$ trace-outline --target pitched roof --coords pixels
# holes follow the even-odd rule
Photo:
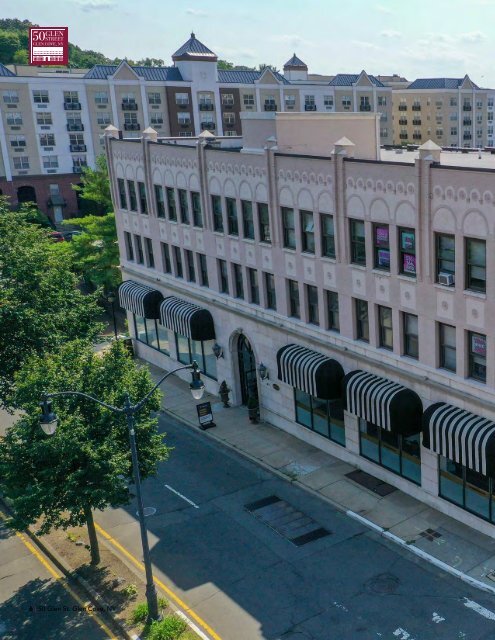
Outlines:
[[[407,88],[408,90],[413,89],[413,90],[422,89],[457,89],[461,86],[465,79],[466,78],[424,78],[420,79],[417,79],[410,84]],[[473,84],[474,88],[479,88],[474,82]]]
[[[284,68],[289,67],[299,67],[307,70],[308,68],[306,64],[299,58],[297,57],[295,53],[294,53],[291,59],[287,61],[284,65]]]
[[[218,79],[220,83],[229,83],[252,84],[262,76],[265,70],[261,71],[247,70],[224,70],[218,69]],[[272,72],[276,79],[284,84],[289,84],[291,83],[278,72]]]
[[[133,66],[132,69],[139,75],[150,81],[183,81],[182,77],[178,68],[174,67],[157,67]],[[114,74],[118,67],[117,65],[100,65],[98,64],[91,68],[84,77],[88,79],[106,79]]]
[[[216,60],[217,58],[216,54],[208,48],[196,38],[194,33],[191,33],[191,37],[172,55],[172,59],[187,57],[198,57],[207,59]]]
[[[352,86],[356,83],[359,78],[361,74],[337,74],[329,83],[330,86]],[[376,77],[372,75],[368,75],[368,77],[372,83],[374,85],[378,87],[385,87],[385,85],[379,81]]]
[[[0,64],[0,76],[11,77],[16,77],[16,74],[11,71],[1,63]]]

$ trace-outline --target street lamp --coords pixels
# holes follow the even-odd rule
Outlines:
[[[192,369],[192,378],[190,389],[194,400],[200,400],[204,392],[205,386],[201,379],[198,363],[194,360],[191,364],[183,366],[166,373],[138,403],[132,404],[128,393],[126,393],[123,407],[116,407],[99,400],[88,394],[76,391],[66,391],[50,393],[44,393],[40,404],[41,412],[40,425],[44,433],[51,436],[55,434],[58,423],[57,415],[53,410],[50,398],[61,396],[76,396],[88,399],[118,414],[126,415],[131,451],[133,472],[136,490],[136,495],[146,578],[146,595],[148,607],[148,615],[151,620],[159,619],[159,613],[157,595],[153,579],[149,546],[141,492],[141,484],[134,428],[135,416],[149,399],[157,388],[163,383],[168,376],[181,370]]]
[[[107,300],[111,305],[113,321],[114,333],[116,341],[118,337],[116,320],[115,309],[114,304],[116,300],[116,296],[114,292],[110,292],[107,296]]]

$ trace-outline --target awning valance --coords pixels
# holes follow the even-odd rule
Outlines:
[[[423,445],[436,453],[465,466],[477,472],[487,476],[495,477],[495,424],[487,419],[446,403],[438,403],[431,405],[423,414]]]
[[[421,400],[415,392],[399,384],[392,381],[361,370],[356,370],[346,375],[344,379],[344,390],[346,410],[388,431],[406,436],[421,433],[421,420],[423,409]]]
[[[209,311],[194,304],[173,296],[169,296],[164,299],[160,307],[160,322],[167,328],[191,339],[202,341],[215,339],[215,334],[213,318]]]
[[[158,291],[146,285],[130,280],[124,282],[119,286],[118,293],[120,305],[127,310],[137,315],[150,319],[159,319],[159,308],[164,296]]]
[[[278,378],[282,381],[315,397],[331,400],[341,397],[341,386],[344,373],[341,365],[337,361],[305,347],[293,344],[289,344],[279,349],[277,354]]]

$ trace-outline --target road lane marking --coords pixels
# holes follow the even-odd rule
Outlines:
[[[187,502],[195,508],[199,510],[199,506],[189,499],[179,492],[177,491],[167,484],[163,485],[169,490]]]
[[[486,618],[490,620],[495,620],[495,613],[485,608],[481,605],[465,597],[464,598],[464,606],[476,612]]]
[[[177,604],[186,616],[188,615],[210,636],[205,640],[222,640],[222,638],[191,608],[178,596],[158,578],[154,576],[154,581],[157,586]],[[144,564],[140,561],[97,523],[95,521],[95,528],[107,541],[125,556],[137,567],[143,572],[145,571]]]
[[[90,601],[84,602],[72,588],[68,585],[64,576],[54,569],[35,546],[29,540],[22,532],[15,531],[16,535],[30,552],[45,568],[49,573],[65,590],[76,601],[79,606],[88,616],[93,618],[108,637],[114,640],[116,640],[116,636],[96,613],[92,610],[92,605]],[[7,522],[7,517],[0,509],[0,520]]]

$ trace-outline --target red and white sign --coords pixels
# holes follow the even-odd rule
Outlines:
[[[30,41],[29,64],[39,66],[62,65],[68,65],[68,27],[30,27]]]

